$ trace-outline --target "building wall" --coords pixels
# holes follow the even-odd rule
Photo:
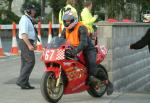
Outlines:
[[[138,50],[130,50],[129,48],[129,44],[133,43],[140,39],[145,33],[150,26],[149,24],[140,24],[136,23],[134,24],[120,23],[110,24],[104,23],[100,23],[99,26],[98,36],[99,38],[99,44],[107,46],[109,50],[108,54],[104,62],[103,63],[108,71],[110,79],[113,81],[114,85],[116,91],[144,91],[148,89],[150,89],[150,55],[146,46],[145,48]]]

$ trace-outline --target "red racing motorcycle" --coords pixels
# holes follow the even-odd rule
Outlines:
[[[107,88],[103,81],[99,80],[98,81],[95,86],[88,85],[88,80],[89,75],[88,74],[88,70],[86,66],[86,61],[85,63],[84,57],[82,52],[77,55],[76,58],[77,59],[71,58],[67,58],[65,55],[65,50],[68,49],[69,46],[63,38],[55,37],[43,52],[41,56],[41,58],[45,65],[45,69],[44,72],[41,82],[41,92],[44,98],[49,102],[56,103],[62,98],[63,94],[70,94],[77,93],[85,91],[87,91],[89,94],[90,95],[94,97],[102,97],[105,93]],[[107,72],[105,68],[100,64],[104,59],[107,53],[107,49],[103,46],[96,46],[97,52],[97,65],[98,69],[103,69],[106,74],[107,74]]]

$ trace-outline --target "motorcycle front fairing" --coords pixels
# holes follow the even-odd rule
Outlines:
[[[86,86],[87,82],[86,84],[88,77],[88,75],[87,68],[79,62],[75,60],[67,60],[63,62],[62,66],[68,81],[67,81],[68,83],[64,91],[64,94],[76,93],[87,90],[88,88],[87,84]]]
[[[50,72],[51,71],[55,73],[55,77],[58,78],[59,76],[60,71],[61,73],[61,68],[62,62],[65,58],[64,54],[65,50],[64,48],[60,48],[54,49],[56,48],[52,49],[45,49],[41,57],[41,58],[44,62],[46,67],[45,67],[44,71],[46,72]]]
[[[66,42],[66,40],[64,38],[54,37],[50,43],[48,44],[47,45],[47,46],[43,52],[41,56],[41,60],[45,63],[45,67],[46,66],[44,70],[45,72],[49,72],[51,71],[55,73],[55,77],[58,78],[61,71],[60,69],[61,67],[60,68],[61,64],[60,66],[61,62],[59,61],[64,60],[64,56],[65,48],[66,47],[60,46]]]

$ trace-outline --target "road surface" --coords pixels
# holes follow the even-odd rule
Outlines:
[[[34,69],[32,73],[30,81],[32,85],[33,85],[37,88],[33,90],[21,90],[15,83],[19,74],[20,66],[20,59],[19,55],[18,57],[13,56],[4,58],[2,60],[0,57],[0,103],[47,103],[42,96],[40,90],[40,82],[43,72],[44,65],[43,64],[40,60],[40,56],[38,53],[36,56],[36,64]],[[63,96],[59,103],[150,103],[150,92],[142,93],[120,93],[114,92],[114,94],[110,96],[107,96],[106,94],[101,98],[94,98],[90,96],[89,96],[87,92],[83,92],[83,93],[68,95]]]

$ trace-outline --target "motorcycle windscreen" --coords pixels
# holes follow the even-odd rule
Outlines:
[[[66,42],[66,39],[61,37],[53,37],[50,43],[48,44],[47,45],[47,49],[56,48],[60,47],[62,45]]]

